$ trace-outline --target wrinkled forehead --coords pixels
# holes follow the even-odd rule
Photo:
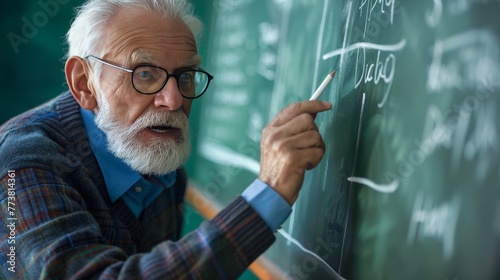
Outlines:
[[[120,56],[130,62],[152,62],[156,61],[165,55],[180,57],[186,60],[191,60],[195,64],[199,63],[199,58],[195,39],[190,29],[184,21],[177,17],[164,18],[154,12],[138,8],[121,8],[114,14],[104,28],[103,45],[103,53],[116,57]]]
[[[152,64],[156,64],[161,59],[155,56],[157,55],[151,53],[151,52],[146,49],[140,48],[138,48],[131,53],[129,62],[131,65],[135,65],[143,63]],[[191,57],[187,57],[184,61],[185,66],[199,66],[201,63],[201,57],[197,54]]]

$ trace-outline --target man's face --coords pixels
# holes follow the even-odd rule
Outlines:
[[[144,174],[165,174],[181,166],[187,159],[190,149],[187,118],[190,112],[191,100],[183,98],[178,89],[176,79],[171,77],[161,91],[152,95],[144,95],[137,92],[131,82],[131,74],[102,64],[102,69],[98,83],[94,83],[98,102],[96,117],[96,124],[106,133],[108,140],[108,148],[117,156],[122,159],[134,169]],[[141,64],[151,64],[165,68],[170,74],[177,69],[187,67],[197,67],[200,63],[194,38],[188,27],[181,19],[166,20],[143,10],[131,9],[121,9],[104,29],[104,39],[105,53],[102,58],[111,63],[131,69]]]

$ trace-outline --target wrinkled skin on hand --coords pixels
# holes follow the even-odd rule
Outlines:
[[[303,182],[305,171],[316,167],[322,159],[325,149],[325,145],[316,125],[314,119],[317,113],[328,110],[332,107],[331,103],[319,101],[305,101],[292,104],[281,111],[264,129],[262,133],[261,148],[261,163],[259,179],[266,183],[276,191],[291,205],[294,203],[297,198]]]

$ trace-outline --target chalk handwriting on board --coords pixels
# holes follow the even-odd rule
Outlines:
[[[274,80],[275,74],[275,70],[277,62],[277,51],[276,51],[279,38],[279,28],[278,26],[268,22],[263,22],[258,25],[259,33],[259,58],[257,67],[256,71],[263,77],[270,81]]]
[[[232,52],[227,51],[227,52],[217,54],[217,61],[218,65],[226,67],[233,67],[239,65],[241,62],[242,58],[239,54],[239,53],[234,51]]]
[[[426,115],[422,139],[422,161],[431,154],[439,146],[451,150],[452,166],[456,172],[463,159],[469,160],[477,159],[479,163],[475,166],[476,170],[476,180],[480,182],[486,179],[489,173],[493,168],[491,163],[495,160],[495,155],[498,149],[497,144],[500,137],[495,125],[496,117],[496,104],[493,102],[482,102],[478,98],[476,107],[469,107],[466,99],[461,104],[457,104],[456,111],[448,111],[444,113],[435,105],[430,105]]]
[[[360,57],[360,53],[359,48],[356,56],[355,79],[356,83],[354,88],[358,88],[361,83],[367,84],[373,81],[376,86],[382,79],[384,83],[388,85],[383,98],[378,104],[379,107],[382,107],[385,103],[392,87],[392,84],[395,71],[396,58],[394,54],[390,53],[386,56],[383,63],[380,59],[381,52],[379,49],[377,52],[377,56],[376,61],[372,62],[367,61],[366,50],[364,47],[362,50],[361,60]],[[360,67],[362,69],[359,74],[359,80],[358,78],[358,71]]]
[[[497,0],[455,0],[451,1],[446,1],[447,10],[450,14],[457,15],[467,11],[474,5],[481,4],[485,4],[491,2],[500,2]]]
[[[474,125],[470,132],[469,137],[465,137],[464,141],[463,158],[468,161],[477,160],[476,169],[476,179],[479,183],[489,177],[487,176],[494,173],[494,164],[495,156],[498,152],[499,148],[498,143],[500,138],[496,123],[497,104],[493,102],[484,102],[479,104],[476,110],[476,116]]]
[[[361,16],[365,10],[367,21],[371,20],[371,16],[375,9],[379,6],[378,8],[379,8],[381,13],[385,13],[387,9],[390,14],[390,19],[391,25],[393,22],[395,6],[395,0],[363,0],[359,6],[360,14]]]
[[[367,42],[359,42],[343,48],[334,50],[325,54],[321,57],[325,60],[331,58],[335,56],[342,55],[354,50],[357,50],[361,48],[371,49],[383,51],[392,52],[398,51],[404,48],[406,41],[404,38],[397,43],[384,45]]]
[[[432,10],[432,11],[427,10],[425,13],[425,19],[427,24],[431,27],[436,27],[439,23],[441,19],[442,11],[442,4],[441,0],[434,0],[434,6]]]
[[[322,264],[330,274],[332,277],[332,279],[345,279],[338,275],[337,273],[330,265],[314,252],[306,248],[298,241],[292,237],[292,236],[282,229],[278,229],[277,231],[285,238],[289,241],[296,245],[299,249],[312,256]],[[317,249],[318,247],[314,248]]]
[[[406,44],[406,40],[402,39],[398,43],[385,45],[366,42],[359,42],[343,48],[337,49],[322,55],[323,61],[339,55],[343,55],[355,50],[356,52],[356,76],[354,88],[358,88],[363,83],[372,83],[376,85],[381,81],[387,85],[383,98],[378,104],[379,107],[383,107],[389,95],[393,80],[396,64],[396,56],[391,52],[396,52],[402,50]],[[367,49],[377,51],[377,59],[373,62],[367,61],[366,51]],[[380,58],[382,52],[387,53],[383,59]],[[360,51],[362,52],[360,56]]]
[[[399,185],[399,181],[394,179],[391,183],[387,184],[378,184],[368,179],[359,177],[350,177],[346,179],[349,181],[364,185],[376,191],[383,193],[390,193],[394,192],[398,189]]]
[[[250,102],[250,97],[249,99],[250,94],[248,90],[242,88],[230,89],[222,88],[224,89],[219,90],[217,95],[214,96],[214,100],[220,104],[226,106],[239,107],[243,107],[247,106]]]
[[[485,4],[489,2],[494,2],[487,0],[458,0],[446,1],[444,6],[441,0],[433,0],[433,6],[432,10],[426,10],[425,14],[425,18],[426,22],[429,27],[434,27],[438,26],[441,20],[443,14],[446,13],[452,15],[457,15],[465,12],[469,10],[473,5],[478,4]]]
[[[225,146],[221,145],[209,140],[205,140],[199,145],[200,155],[209,160],[216,163],[223,165],[228,165],[241,168],[258,175],[260,170],[260,163],[252,157],[243,154],[233,150]]]
[[[455,235],[460,209],[461,201],[461,197],[456,193],[451,200],[451,201],[436,205],[433,201],[431,196],[426,197],[423,193],[419,192],[415,199],[408,231],[407,239],[407,243],[411,245],[422,239],[429,238],[435,238],[441,241],[443,245],[442,251],[445,258],[448,259],[453,256],[455,243]]]
[[[452,88],[464,91],[474,90],[479,86],[485,83],[493,85],[500,74],[500,52],[498,47],[499,43],[495,35],[490,31],[486,29],[476,29],[460,33],[442,40],[436,40],[433,49],[433,53],[432,62],[429,67],[427,84],[428,92],[433,93],[439,92],[444,89],[448,89]]]
[[[220,70],[218,71],[220,83],[224,83],[223,84],[228,86],[233,85],[238,86],[246,83],[247,82],[247,78],[244,72],[236,68],[232,68],[228,70]]]
[[[247,36],[244,32],[239,31],[235,31],[233,32],[229,32],[228,31],[227,36],[218,38],[220,41],[221,45],[226,46],[229,48],[233,48],[242,46]]]
[[[399,180],[394,180],[388,184],[378,184],[366,178],[356,177],[352,176],[347,178],[348,181],[353,182],[364,185],[375,190],[379,192],[386,193],[391,193],[397,190],[399,184]],[[355,157],[355,161],[353,165],[353,171],[357,163],[357,158],[358,154],[360,137],[362,128],[366,94],[363,92],[358,128],[356,140],[356,145],[354,157]]]

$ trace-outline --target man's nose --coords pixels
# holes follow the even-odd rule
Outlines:
[[[154,101],[154,105],[157,107],[163,107],[168,110],[175,111],[183,106],[184,98],[181,94],[178,87],[175,77],[170,77],[165,85],[156,95]]]

